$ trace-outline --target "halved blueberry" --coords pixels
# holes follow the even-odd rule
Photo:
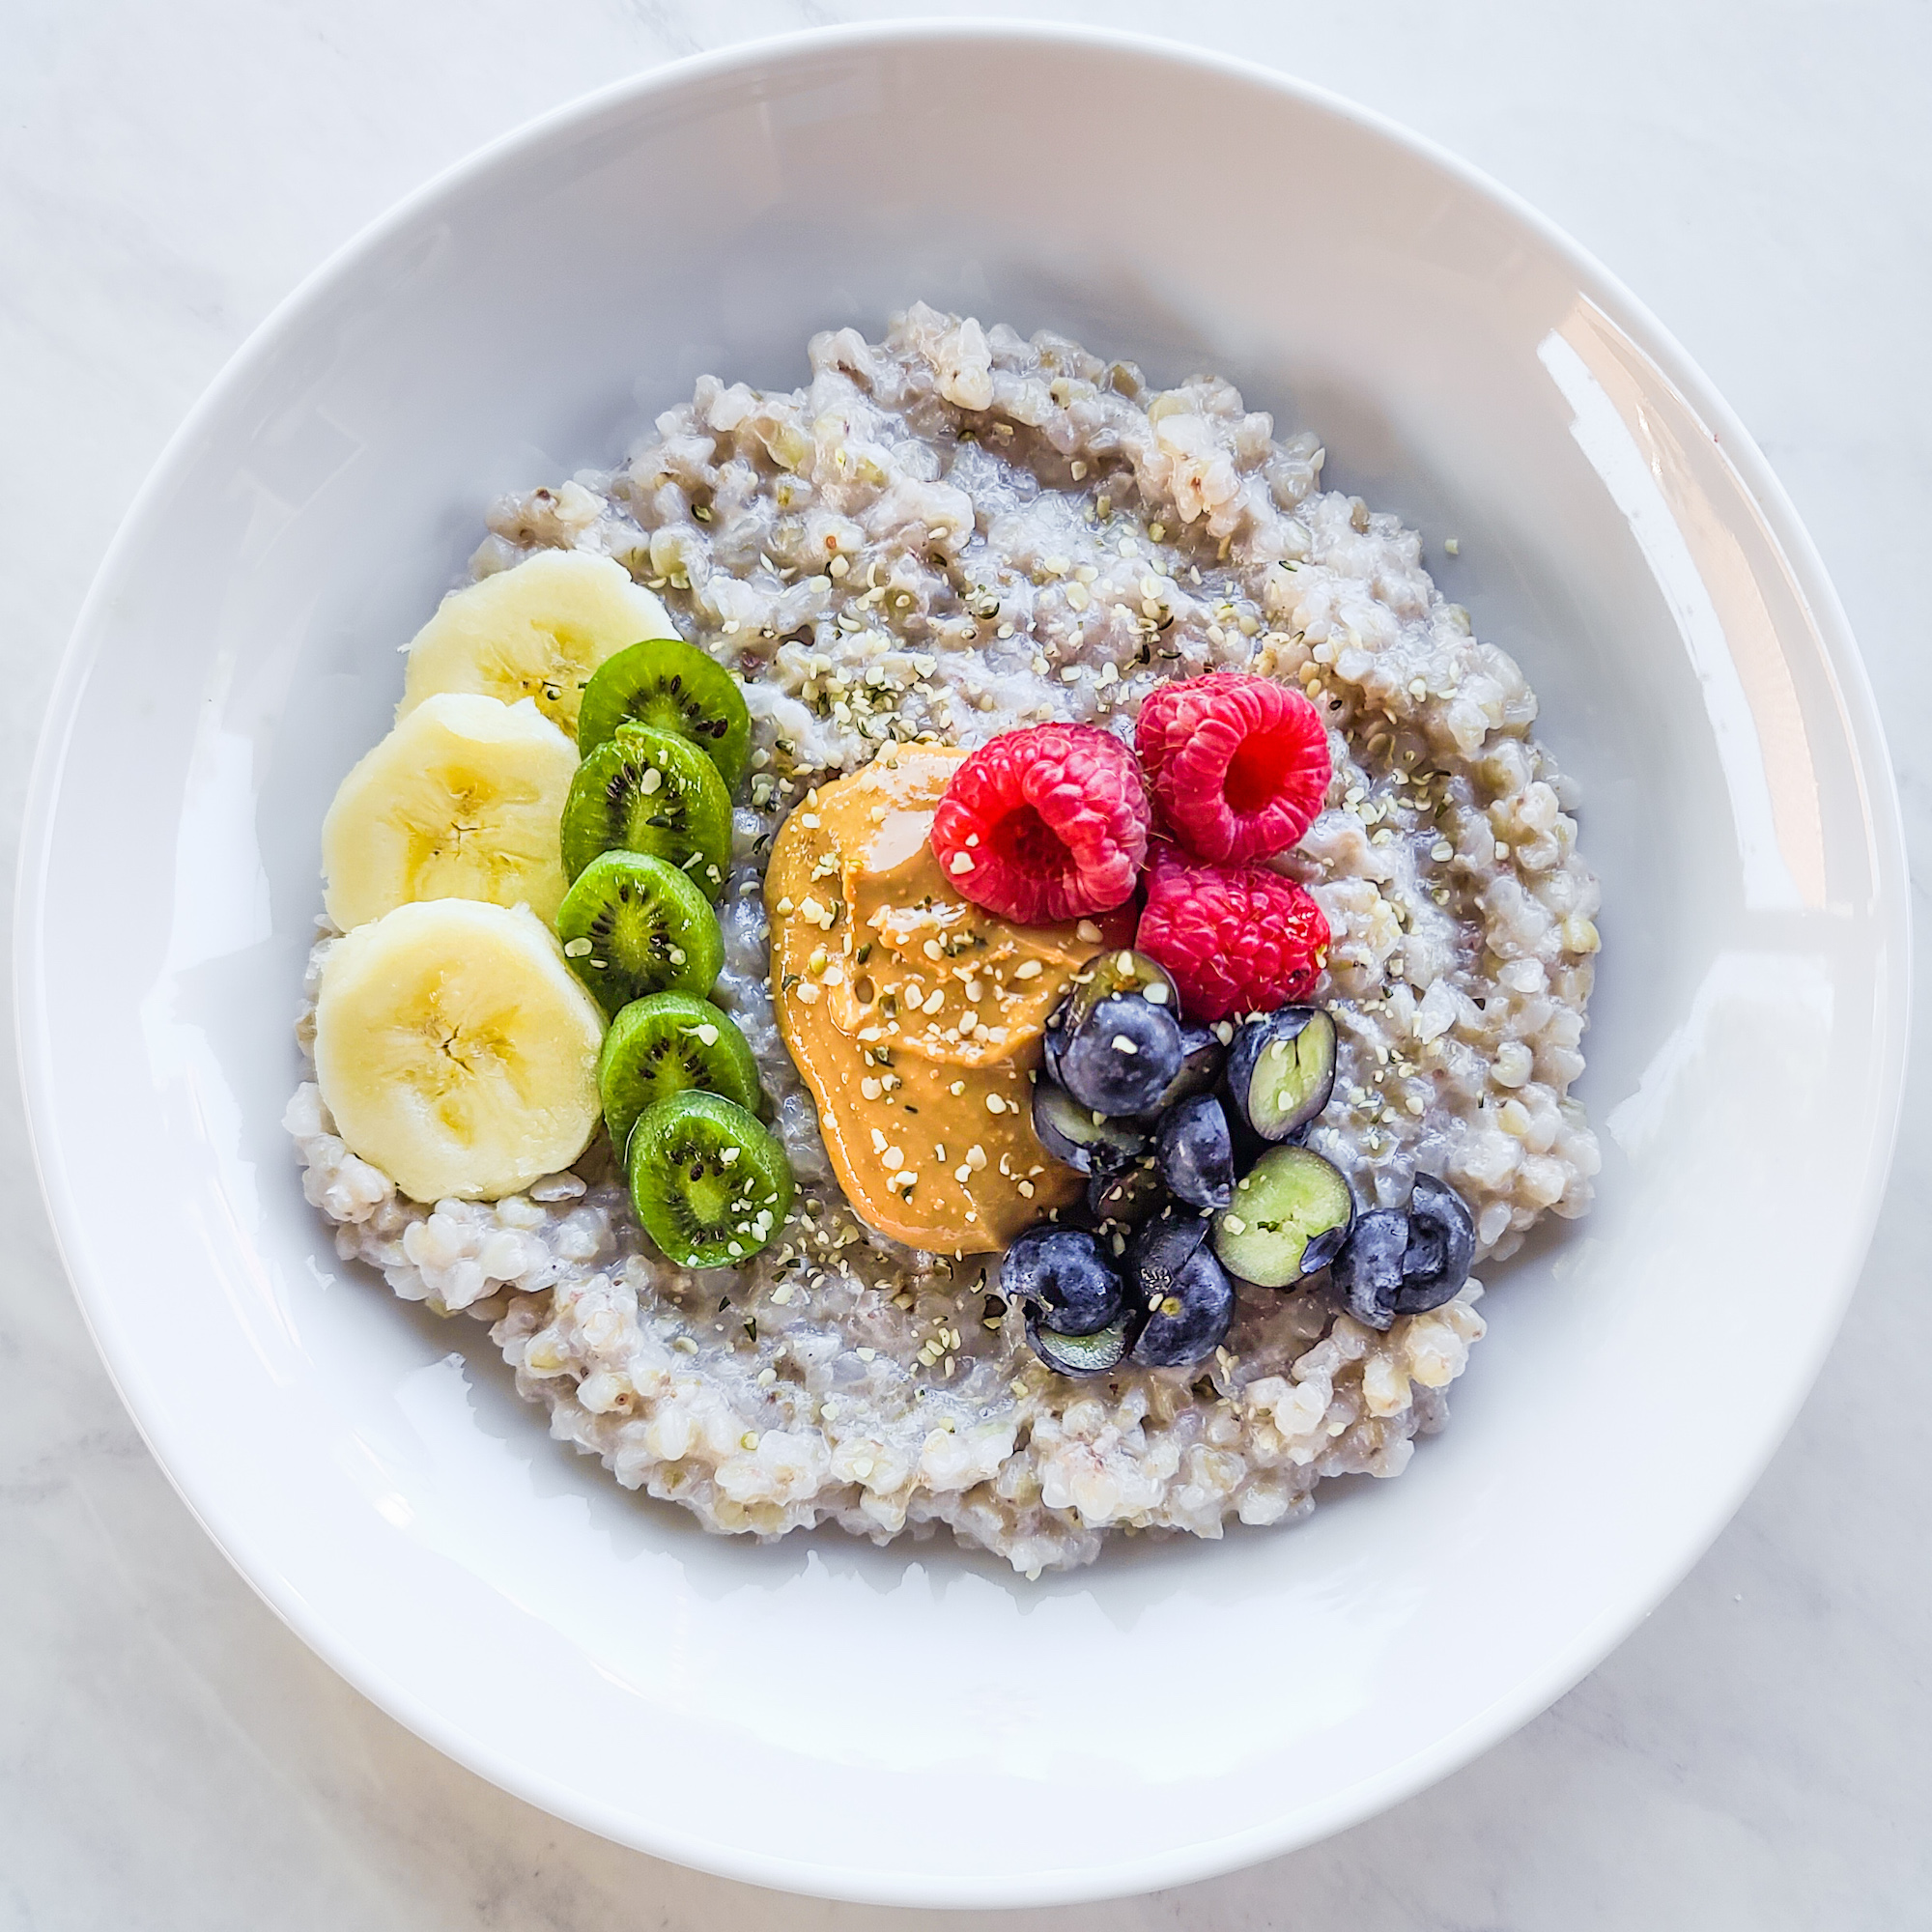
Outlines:
[[[1058,1052],[1059,1078],[1066,1091],[1086,1107],[1107,1116],[1141,1114],[1155,1106],[1181,1065],[1183,1055],[1179,1027],[1170,1011],[1136,995],[1113,995],[1098,1002],[1062,1042]]]
[[[1183,1059],[1180,1068],[1161,1097],[1159,1106],[1165,1110],[1195,1094],[1211,1092],[1219,1079],[1226,1060],[1226,1048],[1210,1027],[1183,1022],[1180,1027]]]
[[[1236,1185],[1232,1205],[1214,1218],[1214,1248],[1223,1264],[1237,1277],[1265,1287],[1289,1288],[1333,1261],[1354,1217],[1352,1197],[1346,1178],[1329,1162],[1301,1146],[1271,1147]]]
[[[1247,1124],[1265,1142],[1285,1142],[1304,1131],[1322,1112],[1332,1092],[1337,1066],[1337,1037],[1333,1019],[1324,1008],[1286,1007],[1241,1025],[1229,1050],[1226,1078],[1229,1093]]]
[[[1403,1277],[1394,1311],[1405,1315],[1425,1312],[1451,1300],[1466,1281],[1474,1258],[1475,1236],[1473,1218],[1460,1196],[1444,1182],[1427,1174],[1416,1177],[1407,1211],[1408,1241],[1403,1259]]]
[[[1061,1084],[1061,1054],[1066,1036],[1061,1021],[1065,1009],[1063,1004],[1042,1033],[1042,1051],[1043,1068],[1046,1079],[1056,1085]]]
[[[1148,1151],[1153,1136],[1140,1124],[1095,1114],[1061,1088],[1042,1080],[1034,1087],[1032,1109],[1033,1129],[1049,1153],[1084,1174],[1110,1174],[1128,1165]]]
[[[1198,1248],[1163,1294],[1148,1308],[1143,1325],[1131,1348],[1131,1358],[1138,1364],[1153,1367],[1189,1366],[1210,1357],[1227,1336],[1236,1308],[1236,1288],[1207,1246]]]
[[[1126,1352],[1130,1324],[1124,1317],[1098,1331],[1083,1336],[1068,1336],[1047,1328],[1037,1320],[1030,1316],[1027,1328],[1029,1343],[1039,1361],[1056,1373],[1071,1378],[1104,1374],[1117,1367]]]
[[[1204,1094],[1182,1100],[1162,1118],[1156,1142],[1159,1172],[1170,1190],[1181,1200],[1202,1208],[1224,1208],[1234,1199],[1236,1177],[1234,1149],[1227,1117],[1218,1098]]]
[[[1147,955],[1125,949],[1098,955],[1076,978],[1073,987],[1052,1013],[1043,1035],[1045,1065],[1050,1078],[1061,1083],[1061,1058],[1065,1045],[1082,1027],[1102,1000],[1117,996],[1138,997],[1179,1018],[1179,1000],[1172,980],[1163,967]]]
[[[1129,1243],[1123,1262],[1129,1298],[1143,1306],[1167,1294],[1206,1240],[1210,1222],[1194,1208],[1172,1203],[1141,1226]]]
[[[1124,949],[1098,955],[1078,975],[1069,995],[1056,1011],[1055,1020],[1068,1036],[1080,1030],[1095,1008],[1105,999],[1122,996],[1140,997],[1179,1017],[1179,1000],[1173,981],[1165,968],[1147,954]]]
[[[1061,1334],[1073,1336],[1096,1333],[1121,1316],[1124,1300],[1123,1284],[1092,1233],[1042,1223],[1023,1232],[1006,1251],[999,1287],[1009,1300],[1025,1304]]]
[[[1111,1175],[1095,1174],[1089,1181],[1086,1207],[1097,1222],[1125,1228],[1139,1225],[1165,1205],[1169,1198],[1168,1188],[1151,1161],[1139,1161]]]
[[[1403,1286],[1403,1268],[1410,1238],[1408,1217],[1399,1210],[1378,1209],[1359,1215],[1332,1264],[1331,1279],[1350,1315],[1372,1328],[1384,1331],[1391,1326]]]

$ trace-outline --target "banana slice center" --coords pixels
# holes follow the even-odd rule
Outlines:
[[[453,1124],[468,1120],[479,1088],[507,1088],[521,1094],[523,1058],[516,1043],[516,1011],[479,1013],[460,1009],[457,1004],[432,993],[406,1031],[430,1047],[427,1053],[411,1044],[395,1057],[400,1073],[415,1086],[439,1117]]]
[[[503,652],[498,659],[500,684],[535,700],[546,712],[573,697],[580,697],[587,679],[586,667],[597,652],[595,640],[565,626],[535,626],[534,630],[535,648],[519,653]]]
[[[423,803],[432,809],[418,809],[403,800],[394,819],[408,845],[410,875],[419,893],[426,882],[478,872],[491,881],[507,879],[531,864],[540,841],[531,828],[518,823],[518,814],[537,803],[534,786],[511,787],[473,771],[445,771],[426,775],[431,797]],[[468,896],[467,886],[455,894]]]

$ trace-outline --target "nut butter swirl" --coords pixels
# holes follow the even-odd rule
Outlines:
[[[996,1252],[1026,1226],[1079,1196],[1081,1177],[1044,1151],[1031,1126],[1032,1075],[1040,1064],[1043,1027],[1078,972],[1105,947],[1125,944],[1129,918],[1123,911],[1096,923],[1022,926],[964,900],[951,888],[927,840],[933,811],[965,751],[922,745],[890,747],[858,773],[820,787],[787,817],[774,843],[765,882],[777,1015],[790,1054],[817,1102],[827,1151],[852,1209],[872,1228],[911,1247],[937,1253]]]

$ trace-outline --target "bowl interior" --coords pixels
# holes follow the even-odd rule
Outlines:
[[[1640,312],[1538,222],[1453,166],[1329,100],[1242,71],[1085,37],[898,30],[760,49],[655,76],[554,119],[434,186],[326,270],[244,351],[177,441],[114,548],[66,670],[34,792],[20,927],[23,1059],[48,1195],[86,1310],[127,1399],[185,1497],[251,1581],[325,1656],[397,1716],[489,1776],[590,1828],[677,1859],[800,1889],[940,1904],[1067,1898],[1170,1883],[1300,1843],[1415,1788],[1543,1707],[1666,1589],[1737,1503],[1809,1381],[1863,1251],[1895,1112],[1904,958],[1895,812],[1861,677],[1821,573],[1752,448]],[[1524,665],[1545,704],[1541,733],[1584,784],[1583,845],[1605,882],[1604,952],[1583,1087],[1606,1154],[1598,1210],[1497,1272],[1453,1425],[1395,1483],[1336,1486],[1305,1526],[1196,1542],[1122,1542],[1092,1571],[1028,1584],[942,1542],[874,1549],[828,1533],[767,1548],[715,1540],[552,1442],[473,1324],[423,1316],[335,1258],[277,1123],[298,1066],[290,1029],[318,897],[318,825],[337,780],[384,728],[401,685],[397,649],[462,569],[490,496],[609,463],[702,371],[789,387],[813,329],[883,319],[914,298],[1078,338],[1168,380],[1211,367],[1282,424],[1323,433],[1331,481],[1420,526],[1444,588]],[[93,942],[103,869],[122,907],[111,947]]]

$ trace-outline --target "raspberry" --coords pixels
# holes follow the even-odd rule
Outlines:
[[[1258,864],[1232,866],[1187,860],[1163,842],[1156,844],[1136,945],[1165,968],[1176,982],[1187,1018],[1205,1024],[1236,1012],[1264,1011],[1307,997],[1324,967],[1331,930],[1319,905],[1305,889]]]
[[[1322,807],[1331,772],[1325,725],[1309,700],[1270,679],[1241,672],[1218,672],[1159,687],[1144,700],[1137,721],[1136,745],[1155,804],[1183,845],[1203,859],[1236,861],[1271,856],[1296,843]]]
[[[1115,909],[1131,896],[1147,848],[1151,813],[1132,753],[1108,732],[1086,725],[1044,724],[997,736],[961,761],[934,813],[929,841],[953,888],[970,901],[1022,923],[1051,923]]]

